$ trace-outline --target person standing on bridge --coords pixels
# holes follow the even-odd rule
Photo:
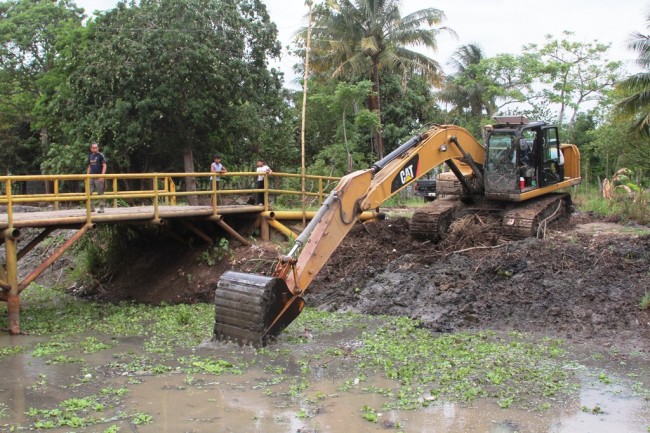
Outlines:
[[[264,179],[265,177],[263,173],[271,174],[272,172],[269,166],[265,164],[264,159],[257,159],[257,167],[256,172],[261,174],[257,176],[256,189],[264,189],[265,185],[264,184]],[[257,201],[256,199],[258,205],[264,205],[264,192],[258,192],[257,195]]]
[[[87,174],[95,175],[100,174],[104,175],[106,173],[107,161],[103,154],[99,150],[99,143],[93,142],[90,148],[90,153],[88,157]],[[90,181],[90,195],[92,195],[93,191],[97,191],[98,195],[104,195],[104,178],[92,178]],[[104,200],[99,200],[99,213],[104,213]],[[91,208],[92,212],[96,211],[93,205]]]
[[[214,157],[214,161],[211,165],[211,172],[214,173],[226,173],[227,169],[225,168],[221,162],[221,157],[222,156],[218,155]],[[216,189],[219,190],[220,188],[220,176],[216,175]],[[217,196],[218,200],[217,203],[221,203],[222,200],[219,199],[219,196]],[[210,182],[212,182],[212,177],[210,177]]]

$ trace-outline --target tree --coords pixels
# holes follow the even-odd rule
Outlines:
[[[383,137],[388,149],[394,149],[412,137],[416,131],[421,130],[433,123],[443,123],[444,119],[429,82],[422,74],[414,73],[405,82],[404,77],[382,70],[380,91],[384,99],[384,108],[382,112],[383,122]],[[370,163],[375,161],[370,159]]]
[[[638,53],[637,65],[643,69],[643,71],[627,78],[617,84],[617,90],[623,96],[617,104],[617,108],[622,116],[622,117],[630,120],[632,124],[632,128],[646,137],[650,136],[650,35],[645,35],[637,32],[632,35],[633,38],[629,45],[630,49]],[[650,29],[650,13],[646,19]]]
[[[455,73],[447,77],[443,90],[439,94],[439,98],[444,102],[452,104],[452,110],[459,115],[467,111],[473,118],[481,118],[484,113],[487,117],[491,117],[496,110],[495,95],[488,92],[491,86],[491,82],[481,66],[485,59],[485,55],[479,46],[474,44],[460,46],[454,53],[449,63],[454,68]]]
[[[62,78],[55,73],[55,63],[60,54],[62,43],[70,32],[81,27],[83,17],[83,10],[76,7],[72,1],[64,0],[14,0],[0,3],[0,145],[3,151],[2,171],[25,172],[38,168],[38,163],[50,144],[50,134],[40,108],[54,93],[56,87]]]
[[[378,128],[379,122],[376,113],[372,113],[366,108],[360,108],[361,101],[365,100],[372,91],[372,83],[368,81],[361,81],[355,84],[350,84],[343,82],[337,82],[334,92],[316,92],[309,97],[310,105],[315,105],[321,116],[325,113],[333,120],[341,120],[332,122],[336,126],[335,133],[331,138],[331,144],[320,150],[315,159],[317,164],[332,167],[334,171],[327,174],[334,175],[342,175],[353,171],[363,159],[363,153],[360,148],[360,132],[364,130],[374,130]],[[340,153],[341,149],[345,152],[344,157]]]
[[[555,39],[550,35],[546,35],[546,43],[540,47],[535,44],[530,44],[523,47],[531,63],[529,67],[545,86],[537,99],[559,105],[557,120],[558,125],[564,124],[567,110],[572,110],[569,122],[569,131],[573,129],[577,114],[585,103],[601,100],[618,79],[618,73],[621,63],[603,60],[610,46],[596,41],[584,43],[571,40],[573,33],[565,31],[562,40]]]
[[[50,106],[51,111],[65,115],[67,132],[78,147],[94,139],[111,149],[111,166],[121,171],[177,171],[194,172],[198,155],[206,167],[215,152],[215,141],[219,149],[228,148],[247,156],[264,148],[259,140],[269,138],[280,139],[264,132],[265,127],[284,121],[283,98],[279,73],[268,69],[268,59],[280,54],[276,26],[271,23],[265,7],[259,0],[142,0],[139,5],[119,3],[116,8],[101,15],[89,25],[87,38],[82,48],[70,54],[61,68],[69,68],[68,87],[60,89],[58,101]],[[194,178],[187,178],[187,190],[195,190]],[[235,165],[236,161],[225,159],[229,166]]]
[[[430,28],[440,24],[445,19],[443,11],[433,8],[422,9],[402,18],[399,7],[399,0],[334,0],[314,8],[314,23],[312,31],[312,49],[311,64],[315,72],[335,77],[343,77],[347,75],[366,76],[373,84],[373,92],[368,99],[368,108],[381,116],[380,89],[380,73],[384,70],[393,71],[406,78],[409,73],[416,71],[423,73],[433,83],[440,83],[442,78],[441,68],[436,61],[407,47],[417,45],[436,50],[437,45],[436,36],[447,28]],[[375,149],[380,158],[384,155],[384,149],[382,133],[380,128],[375,135]],[[306,30],[302,35],[304,41]]]

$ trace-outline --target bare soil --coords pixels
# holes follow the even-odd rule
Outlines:
[[[438,245],[411,240],[408,230],[409,219],[401,217],[357,225],[346,238],[314,281],[307,296],[307,305],[332,311],[355,311],[371,314],[403,315],[421,320],[424,326],[439,331],[478,329],[513,330],[650,352],[650,309],[641,309],[639,305],[650,286],[650,230],[646,227],[631,227],[596,219],[586,214],[574,214],[570,221],[547,231],[545,239],[505,240],[496,235],[490,221],[475,218],[454,223],[450,235]],[[90,287],[70,286],[79,294],[109,301],[128,300],[155,304],[164,303],[212,302],[217,280],[224,271],[231,269],[269,274],[281,247],[278,243],[256,243],[251,247],[231,245],[226,255],[210,265],[206,259],[206,253],[215,257],[214,247],[182,248],[172,242],[162,242],[155,247],[135,245],[118,272],[97,281]]]
[[[440,331],[468,329],[490,329],[523,331],[638,350],[650,351],[650,310],[639,308],[641,300],[650,287],[650,234],[638,235],[639,230],[601,221],[594,221],[584,215],[574,217],[571,223],[547,232],[546,239],[527,239],[513,242],[495,238],[492,232],[481,231],[484,224],[463,224],[438,246],[409,240],[408,220],[404,218],[356,227],[317,278],[308,301],[312,305],[330,310],[351,310],[372,314],[403,315],[421,320],[424,326]]]

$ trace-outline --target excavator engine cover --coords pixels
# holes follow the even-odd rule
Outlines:
[[[292,295],[283,279],[254,274],[229,271],[224,273],[218,281],[215,296],[215,319],[214,334],[216,339],[222,341],[233,341],[242,345],[251,344],[257,347],[264,346],[268,338],[276,336],[299,315],[305,302],[302,297]]]

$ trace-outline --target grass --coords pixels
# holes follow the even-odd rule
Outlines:
[[[639,303],[639,308],[642,310],[648,310],[650,307],[650,292],[646,291],[643,296],[640,302]]]
[[[601,197],[597,188],[593,187],[587,192],[582,188],[578,189],[578,193],[572,193],[574,202],[579,210],[586,212],[593,212],[594,214],[606,217],[617,217],[622,222],[633,222],[642,225],[650,225],[650,192],[646,191],[635,192],[633,197],[629,198],[627,195],[617,194],[613,200],[607,200]]]

